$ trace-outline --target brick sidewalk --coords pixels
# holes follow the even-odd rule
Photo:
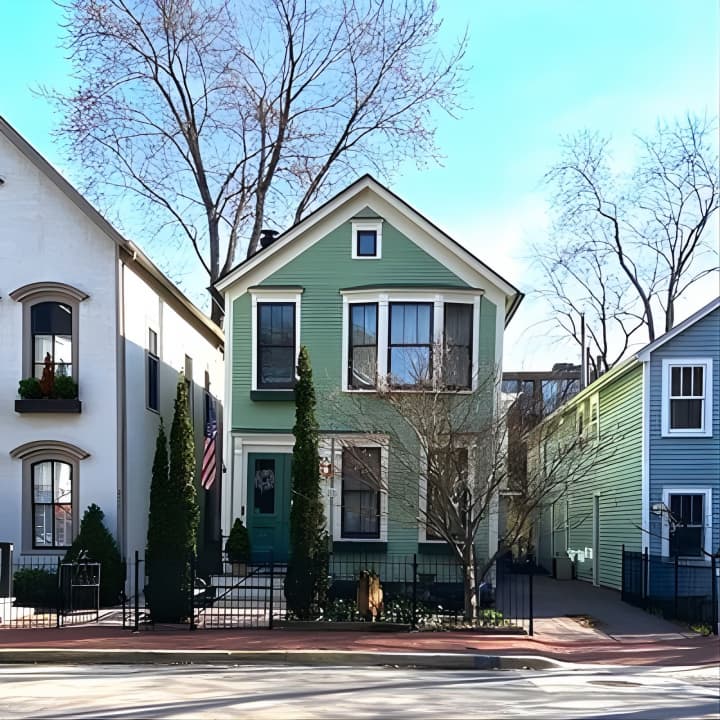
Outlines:
[[[568,639],[560,640],[557,633],[541,632],[534,637],[487,635],[470,631],[393,633],[332,631],[313,632],[302,630],[198,630],[192,633],[185,627],[180,628],[161,626],[134,634],[121,628],[102,626],[35,630],[0,630],[0,662],[4,651],[29,648],[40,650],[130,650],[142,651],[175,650],[256,651],[291,651],[295,650],[376,653],[471,653],[498,656],[527,655],[546,657],[566,662],[656,666],[694,666],[720,663],[720,645],[716,636],[685,635],[612,638],[584,628],[575,633],[569,628],[562,634]]]

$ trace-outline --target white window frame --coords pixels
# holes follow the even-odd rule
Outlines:
[[[708,552],[712,552],[712,489],[708,487],[664,487],[662,495],[663,503],[666,508],[670,509],[670,495],[704,495],[703,516],[703,525],[704,529],[703,538],[703,548]],[[670,553],[669,549],[670,541],[670,524],[667,512],[663,512],[662,519],[662,544],[661,549],[663,557],[669,557]],[[691,557],[699,561],[704,560],[710,560],[706,556],[701,558],[694,556],[680,556],[683,557]]]
[[[600,440],[600,424],[599,401],[599,397],[597,393],[589,399],[589,408],[586,429],[587,440],[594,443]],[[593,421],[593,411],[596,414]]]
[[[374,220],[352,220],[352,235],[351,258],[355,260],[377,260],[382,258],[382,230],[383,220],[378,219]],[[376,251],[374,255],[359,255],[357,251],[358,247],[358,231],[374,231],[376,234]]]
[[[389,442],[387,438],[378,439],[377,437],[359,436],[354,436],[350,438],[337,438],[335,448],[334,471],[337,482],[332,498],[333,508],[332,537],[335,542],[352,543],[387,543],[388,516]],[[381,474],[380,501],[380,533],[378,538],[351,538],[342,536],[342,499],[343,493],[342,450],[353,447],[358,448],[380,448]]]
[[[712,376],[713,370],[711,358],[688,358],[662,359],[661,432],[662,437],[712,437]],[[670,427],[671,375],[673,367],[695,367],[703,366],[704,385],[702,398],[703,408],[701,413],[702,427],[698,429],[674,429]]]
[[[483,293],[476,291],[470,293],[426,291],[399,291],[374,289],[357,291],[341,291],[343,299],[342,336],[342,356],[340,386],[343,392],[360,393],[377,393],[377,388],[351,388],[348,383],[349,351],[349,304],[376,303],[378,307],[377,330],[378,335],[377,352],[377,381],[382,382],[388,375],[389,317],[389,307],[391,303],[431,303],[433,307],[432,325],[433,329],[433,345],[442,346],[444,335],[445,303],[467,304],[473,306],[472,321],[471,389],[448,391],[459,393],[470,393],[478,389],[478,378],[480,304]],[[437,364],[434,369],[434,381],[439,381]],[[414,392],[414,388],[408,388],[400,391]]]
[[[295,366],[299,355],[301,331],[301,308],[302,290],[290,290],[286,288],[274,290],[270,288],[249,289],[252,301],[251,316],[251,391],[258,391],[257,381],[258,359],[257,355],[258,327],[258,303],[295,303]],[[262,388],[262,392],[287,392],[289,388]]]

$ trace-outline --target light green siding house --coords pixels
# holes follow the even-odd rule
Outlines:
[[[389,377],[404,385],[410,384],[410,361],[430,356],[433,343],[443,342],[449,327],[459,328],[462,360],[455,368],[454,388],[472,388],[481,374],[496,374],[501,365],[504,329],[522,297],[518,290],[370,176],[364,176],[289,230],[231,271],[215,286],[225,296],[227,341],[226,378],[225,477],[222,490],[222,528],[226,534],[235,518],[242,518],[249,527],[255,558],[287,558],[293,436],[295,363],[301,343],[309,349],[317,395],[327,515],[334,551],[405,554],[431,547],[415,513],[408,510],[408,497],[420,503],[418,473],[409,485],[390,444],[382,440],[383,422],[393,422],[382,400],[375,398],[375,383]],[[366,447],[369,462],[376,462],[384,476],[384,488],[375,492],[356,486],[343,447]],[[362,397],[377,424],[369,435],[367,422],[358,422],[356,398]],[[485,553],[492,540],[487,527],[477,545]],[[492,413],[492,393],[488,394],[487,413]]]

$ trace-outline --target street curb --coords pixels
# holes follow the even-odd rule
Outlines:
[[[488,655],[472,653],[410,653],[307,650],[237,651],[202,650],[52,649],[18,648],[0,651],[0,664],[163,664],[241,664],[246,665],[279,664],[314,666],[388,666],[410,668],[456,670],[496,670],[529,669],[536,670],[557,669],[565,665],[561,661],[539,656],[501,655]]]

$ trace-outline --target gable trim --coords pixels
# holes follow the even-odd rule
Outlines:
[[[284,249],[297,237],[326,218],[344,204],[360,194],[364,190],[368,190],[393,207],[409,221],[413,223],[452,253],[462,262],[477,273],[486,277],[507,296],[506,305],[507,321],[511,318],[523,296],[518,289],[480,260],[393,192],[369,175],[364,175],[332,198],[301,221],[284,232],[269,246],[244,260],[215,282],[215,286],[219,292],[224,292],[240,278]],[[352,220],[358,214],[354,211],[348,219]]]
[[[713,300],[690,316],[685,320],[640,350],[636,355],[638,359],[644,362],[648,361],[652,352],[653,352],[663,345],[712,312],[720,307],[720,297]]]

